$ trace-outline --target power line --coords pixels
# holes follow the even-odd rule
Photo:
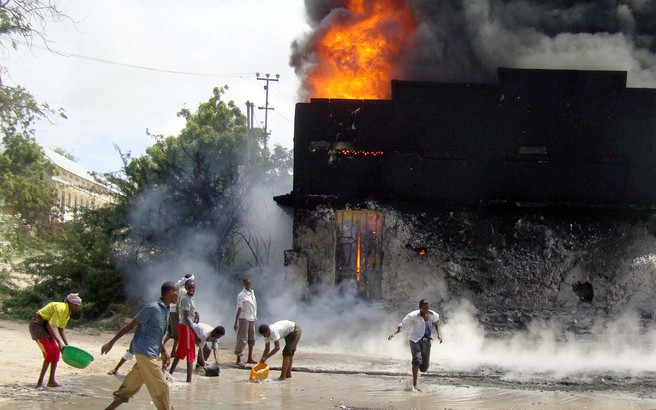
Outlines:
[[[125,63],[94,57],[64,51],[49,47],[31,44],[21,40],[14,40],[15,42],[26,46],[30,48],[35,48],[51,52],[64,57],[73,57],[89,61],[113,65],[136,69],[174,74],[208,77],[219,77],[240,78],[251,77],[253,73],[218,74],[214,73],[203,73],[182,71],[157,68]]]

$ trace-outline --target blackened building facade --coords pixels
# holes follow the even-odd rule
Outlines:
[[[349,201],[367,198],[433,201],[444,203],[474,203],[493,201],[547,204],[552,203],[612,206],[650,206],[656,203],[656,90],[626,88],[626,72],[499,69],[497,84],[460,84],[393,81],[391,101],[317,99],[297,105],[294,144],[294,195],[330,195]]]
[[[626,72],[592,71],[499,69],[496,84],[464,84],[393,81],[391,100],[352,100],[316,99],[296,105],[294,145],[294,184],[292,193],[276,197],[279,204],[294,207],[293,248],[285,254],[288,275],[316,291],[351,281],[364,297],[411,309],[421,297],[440,302],[463,298],[471,301],[480,311],[505,307],[531,310],[558,309],[575,313],[578,306],[609,312],[631,306],[644,312],[656,312],[656,305],[646,289],[656,289],[656,266],[634,262],[656,260],[656,241],[649,221],[656,203],[656,89],[626,88]]]

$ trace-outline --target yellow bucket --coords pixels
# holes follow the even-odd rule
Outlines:
[[[269,369],[268,365],[265,363],[258,363],[258,364],[254,366],[251,370],[250,377],[250,381],[254,381],[263,380],[267,378],[268,377]]]

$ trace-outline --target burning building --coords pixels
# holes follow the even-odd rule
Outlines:
[[[394,306],[425,297],[437,301],[467,298],[483,312],[490,309],[519,308],[534,313],[548,309],[582,307],[611,311],[629,306],[653,315],[656,305],[648,295],[656,286],[656,247],[650,218],[656,202],[656,89],[626,88],[627,72],[599,71],[499,69],[496,83],[453,83],[392,81],[390,100],[316,99],[296,105],[293,192],[275,198],[278,203],[294,208],[294,247],[285,254],[289,274],[307,284],[312,291],[342,283],[356,287],[362,296]]]
[[[293,249],[286,252],[287,272],[314,293],[333,286],[353,287],[365,298],[409,309],[424,297],[434,304],[463,299],[471,301],[483,321],[494,327],[525,324],[533,316],[547,317],[555,310],[574,332],[591,326],[591,319],[630,309],[652,319],[656,311],[656,249],[654,209],[656,202],[656,69],[656,50],[653,44],[655,5],[644,2],[575,2],[524,0],[472,2],[438,2],[427,0],[306,0],[306,9],[310,31],[293,44],[291,62],[303,84],[295,119],[293,192],[275,198],[279,203],[294,208]]]

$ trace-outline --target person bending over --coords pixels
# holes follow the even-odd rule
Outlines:
[[[265,324],[260,325],[258,331],[265,339],[265,349],[260,360],[261,363],[266,363],[266,360],[272,356],[280,350],[280,339],[284,338],[285,342],[285,346],[282,352],[283,359],[280,380],[284,380],[293,377],[291,373],[293,362],[293,357],[297,347],[298,342],[301,336],[301,328],[297,323],[287,320],[280,320],[269,325]],[[270,342],[274,342],[274,349],[270,351]]]
[[[36,387],[42,388],[45,374],[50,366],[49,379],[47,385],[49,387],[60,387],[60,385],[56,380],[56,371],[58,362],[60,358],[60,352],[68,342],[64,329],[65,329],[72,313],[78,310],[82,301],[77,293],[71,293],[65,297],[64,302],[51,302],[35,313],[29,324],[29,331],[33,340],[35,340],[43,355],[44,359]],[[56,326],[61,340],[57,336],[54,329]]]

